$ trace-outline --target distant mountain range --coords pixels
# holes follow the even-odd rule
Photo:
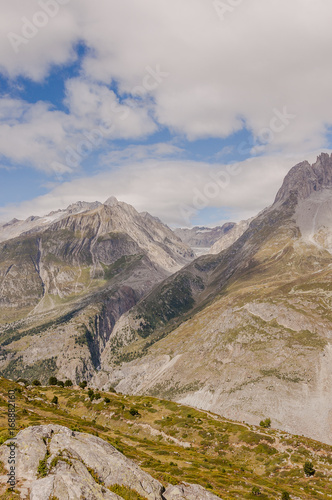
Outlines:
[[[205,227],[200,227],[196,226],[192,228],[176,228],[174,231],[177,236],[186,244],[194,250],[196,255],[199,255],[209,253],[212,246],[218,241],[228,234],[236,225],[236,224],[232,222],[228,222],[222,226],[218,226],[213,228]]]
[[[251,220],[212,229],[202,228],[172,230],[148,213],[139,214],[134,208],[112,197],[103,204],[78,203],[42,218],[30,218],[25,221],[13,221],[0,227],[0,368],[2,375],[13,379],[38,377],[45,381],[52,373],[78,382],[84,379],[99,390],[112,385],[123,393],[151,395],[170,399],[255,424],[263,417],[271,417],[274,426],[332,444],[332,345],[331,286],[332,268],[332,157],[322,153],[313,165],[303,162],[295,166],[286,177],[273,204]],[[193,248],[211,248],[210,253],[194,259]]]

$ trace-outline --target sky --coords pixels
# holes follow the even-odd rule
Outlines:
[[[332,147],[330,94],[332,86],[332,3],[323,0],[101,0],[0,0],[0,221],[45,214],[78,201],[104,201],[111,195],[134,206],[138,211],[149,211],[171,226],[214,225],[251,217],[272,203],[284,177],[292,166],[305,159],[313,162],[321,151],[330,152]]]

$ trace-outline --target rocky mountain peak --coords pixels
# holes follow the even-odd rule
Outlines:
[[[283,202],[287,200],[291,193],[295,193],[299,200],[308,198],[313,192],[322,190],[326,188],[332,187],[332,155],[325,153],[321,153],[317,158],[316,162],[312,165],[307,161],[302,162],[294,166],[285,177],[283,184],[276,196],[275,203]]]
[[[114,206],[118,204],[119,202],[115,196],[110,196],[104,203],[104,205],[110,206]]]
[[[97,201],[91,203],[83,201],[78,201],[68,206],[66,210],[69,214],[83,212],[81,211],[93,210],[99,206],[101,205],[101,203]]]

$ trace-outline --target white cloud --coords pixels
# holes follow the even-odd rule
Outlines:
[[[65,64],[75,58],[75,44],[81,41],[88,49],[83,61],[83,70],[89,82],[117,83],[120,93],[131,93],[145,81],[149,83],[149,98],[141,100],[147,117],[153,114],[158,123],[192,139],[204,137],[225,137],[246,125],[257,136],[270,124],[275,109],[282,110],[285,106],[296,118],[269,143],[265,151],[308,151],[325,145],[326,130],[332,123],[329,105],[332,74],[329,63],[332,34],[330,27],[332,4],[323,0],[272,0],[265,2],[258,0],[246,0],[220,20],[211,0],[140,0],[126,0],[121,2],[114,0],[69,0],[60,5],[57,13],[15,54],[7,38],[8,32],[22,32],[22,17],[33,20],[42,0],[29,2],[0,0],[1,12],[0,31],[6,43],[1,44],[0,65],[9,76],[24,75],[37,80],[43,78],[52,66]],[[89,101],[95,93],[94,83],[87,84],[87,80],[68,83],[68,92],[74,87],[77,94],[70,97],[73,112],[83,112],[85,108],[97,104]],[[124,136],[139,132],[140,120],[119,131]],[[156,81],[150,78],[147,68],[156,72]],[[145,133],[154,129],[151,122]],[[159,77],[159,73],[169,75]],[[55,3],[61,0],[48,0]]]
[[[32,0],[25,2],[18,0],[0,0],[1,15],[0,20],[0,35],[2,42],[0,46],[0,68],[4,74],[13,77],[23,75],[40,82],[46,76],[53,65],[60,65],[72,62],[76,59],[75,45],[80,39],[80,29],[79,17],[70,0],[68,5],[59,5],[67,3],[62,0]],[[54,2],[56,15],[48,15],[41,6]]]
[[[115,94],[104,86],[93,84],[77,79],[67,81],[67,103],[70,113],[54,110],[50,104],[41,101],[35,104],[30,104],[20,99],[0,98],[0,149],[2,156],[16,164],[27,164],[47,172],[70,172],[78,168],[87,155],[105,146],[108,140],[141,138],[155,131],[156,126],[147,109],[138,106],[133,107],[130,101],[119,101]]]
[[[23,219],[31,215],[44,215],[50,211],[65,207],[79,200],[90,201],[104,201],[111,195],[134,206],[138,211],[147,211],[171,225],[188,225],[186,216],[188,209],[193,217],[200,209],[208,207],[227,208],[230,219],[235,221],[255,215],[261,210],[272,203],[285,175],[292,166],[306,158],[299,156],[291,156],[287,158],[278,156],[269,156],[264,158],[253,158],[237,164],[230,171],[230,166],[219,164],[213,165],[201,162],[162,159],[152,160],[147,157],[146,161],[134,162],[121,158],[121,168],[114,168],[94,176],[77,179],[53,187],[48,194],[20,204],[7,206],[0,209],[0,220],[9,220],[14,217]],[[316,159],[316,153],[306,157],[311,163]]]

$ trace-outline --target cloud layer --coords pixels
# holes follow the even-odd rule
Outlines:
[[[332,74],[330,67],[332,3],[321,0],[247,0],[238,2],[209,0],[152,0],[33,0],[28,2],[0,0],[1,15],[0,24],[0,72],[13,86],[19,77],[42,83],[53,71],[77,61],[79,65],[78,75],[66,76],[63,108],[59,109],[50,102],[43,101],[30,103],[11,94],[0,97],[0,164],[7,167],[28,166],[50,173],[77,174],[83,161],[92,154],[101,155],[96,161],[95,169],[109,167],[110,171],[93,177],[93,182],[85,178],[57,187],[49,194],[49,204],[73,201],[68,192],[74,188],[85,199],[105,197],[112,193],[173,222],[179,221],[179,204],[191,205],[194,189],[201,189],[205,178],[217,166],[185,161],[183,151],[177,145],[184,139],[225,138],[244,128],[255,137],[252,146],[244,145],[246,155],[264,154],[265,158],[253,160],[249,169],[260,174],[247,177],[243,172],[232,185],[220,198],[215,197],[210,206],[227,206],[240,212],[246,205],[249,212],[263,207],[281,179],[289,153],[300,159],[312,151],[329,146],[328,135],[332,122],[329,105]],[[114,140],[145,141],[159,130],[168,130],[178,141],[149,150],[133,147],[122,150],[112,145]],[[41,198],[33,202],[37,211],[48,204]],[[264,198],[257,204],[248,194],[249,190]],[[262,185],[262,195],[258,194],[254,186]],[[279,162],[278,175],[274,171],[276,158]],[[235,200],[242,198],[240,206]],[[150,184],[146,193],[147,178]]]
[[[238,221],[252,216],[271,204],[289,169],[304,158],[294,156],[290,157],[272,156],[249,159],[232,165],[214,164],[182,160],[167,159],[167,155],[173,151],[173,146],[160,144],[155,147],[157,159],[151,159],[151,147],[143,148],[139,147],[135,154],[134,148],[124,151],[115,168],[90,177],[84,177],[55,186],[48,194],[20,204],[8,206],[0,209],[0,220],[9,220],[14,217],[24,219],[31,215],[44,215],[53,210],[64,208],[77,201],[104,201],[111,195],[134,206],[139,211],[147,211],[173,226],[189,226],[192,219],[202,209],[213,207],[225,209],[225,217],[218,222],[222,223],[227,220]],[[312,154],[306,157],[311,162],[315,161],[316,155]]]
[[[75,48],[78,42],[85,44],[87,50],[82,62],[82,81],[68,82],[68,102],[71,113],[84,115],[87,108],[93,116],[101,109],[96,96],[105,89],[102,85],[116,82],[119,94],[136,99],[140,96],[146,113],[150,113],[156,122],[192,139],[207,137],[225,137],[245,126],[258,136],[268,127],[276,109],[281,112],[285,107],[295,118],[287,128],[274,136],[273,148],[315,148],[324,145],[325,134],[332,121],[328,106],[332,77],[329,65],[332,37],[330,26],[332,4],[323,0],[272,0],[265,2],[258,0],[247,0],[221,14],[217,2],[206,0],[148,0],[119,2],[114,0],[41,0],[22,4],[20,0],[0,1],[2,13],[0,29],[3,41],[0,52],[0,66],[3,72],[11,77],[22,75],[38,81],[45,77],[54,65],[62,65],[74,60],[76,56]],[[25,39],[14,52],[12,39],[13,33]],[[135,124],[127,122],[122,134],[129,136],[134,132]],[[42,24],[43,17],[38,18],[38,12],[44,12],[46,24],[33,32],[33,22]],[[142,134],[153,131],[153,126],[145,128],[144,116]],[[53,5],[54,16],[45,14]],[[86,127],[93,128],[95,122],[91,121]],[[30,33],[29,39],[22,36]]]

